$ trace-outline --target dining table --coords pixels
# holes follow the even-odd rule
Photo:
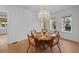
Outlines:
[[[42,45],[42,48],[45,49],[45,45],[48,45],[49,47],[53,47],[52,46],[53,41],[56,36],[56,34],[47,32],[45,34],[41,32],[37,32],[35,36],[34,36],[38,41],[39,45]]]

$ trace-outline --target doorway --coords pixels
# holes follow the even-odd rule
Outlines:
[[[0,11],[0,52],[7,52],[8,48],[8,44],[7,35],[8,35],[7,30],[8,16],[8,13],[4,11]]]

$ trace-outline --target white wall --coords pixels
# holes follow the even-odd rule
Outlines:
[[[2,10],[3,12],[3,10],[8,12],[9,16],[8,17],[9,21],[8,26],[8,39],[9,43],[13,43],[12,42],[24,40],[26,38],[26,34],[30,33],[30,31],[34,29],[38,30],[41,28],[39,27],[40,25],[36,16],[38,15],[34,14],[36,13],[29,10],[22,8],[14,6],[0,6],[0,10]]]
[[[36,13],[27,9],[22,8],[15,6],[0,6],[0,10],[5,11],[7,11],[9,15],[8,20],[9,18],[8,29],[8,40],[10,44],[12,42],[24,40],[26,36],[26,34],[30,33],[31,30],[36,29],[38,32],[40,29],[40,22],[38,18],[38,13]],[[75,41],[79,41],[79,25],[78,27],[79,23],[78,24],[79,20],[79,7],[76,7],[74,8],[63,10],[59,12],[53,14],[53,16],[56,16],[57,20],[57,31],[58,29],[61,33],[61,36],[65,38],[67,38]],[[68,15],[72,15],[72,25],[73,23],[72,29],[72,33],[65,33],[61,32],[61,17],[63,16],[67,16]]]
[[[64,10],[61,11],[53,14],[54,17],[55,15],[57,22],[57,30],[61,32],[61,36],[64,38],[71,39],[69,40],[79,41],[79,7],[78,6],[76,7]],[[61,17],[64,16],[70,16],[68,15],[72,15],[72,33],[68,33],[62,32],[61,27]]]

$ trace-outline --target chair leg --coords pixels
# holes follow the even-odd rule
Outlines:
[[[38,48],[39,47],[35,47],[35,54],[37,52]]]
[[[51,53],[53,53],[52,47],[50,47]]]
[[[57,46],[59,50],[60,54],[61,52],[61,50],[58,43]]]
[[[29,45],[26,52],[27,52],[27,54],[30,47],[30,43]]]
[[[52,44],[50,44],[50,49],[52,54],[53,53],[52,46]]]

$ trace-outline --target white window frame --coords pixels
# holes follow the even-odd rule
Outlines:
[[[62,29],[61,27],[62,31],[62,32],[71,33],[72,33],[72,16],[64,16],[66,17],[62,17],[61,19],[61,23]],[[65,31],[65,28],[62,27],[64,27],[63,24],[63,20],[66,20],[67,17],[71,17],[70,22],[71,27],[71,31]]]
[[[9,17],[8,18],[8,11],[2,10],[1,10],[0,11],[1,12],[7,13],[7,15],[6,13],[7,17],[2,16],[4,17],[0,16],[0,17],[5,18],[7,18],[7,22]],[[1,27],[0,25],[0,29],[7,29],[7,27]],[[8,21],[7,24],[8,26]]]
[[[52,28],[52,25],[53,19],[56,23],[56,18],[54,17],[55,18],[51,18],[50,21],[50,31],[55,31],[57,29]]]

